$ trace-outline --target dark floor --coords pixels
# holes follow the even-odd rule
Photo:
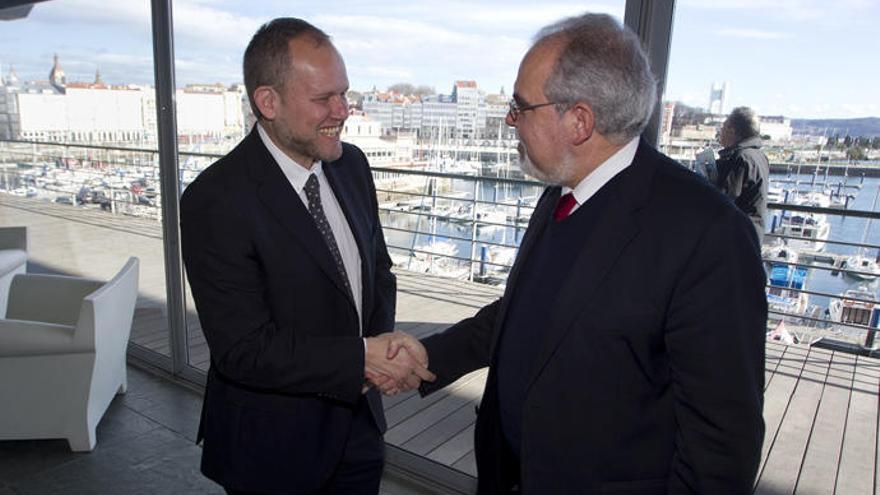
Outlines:
[[[92,453],[72,453],[64,440],[0,441],[0,495],[39,494],[220,494],[224,491],[199,473],[201,449],[194,444],[202,398],[194,391],[129,365],[129,392],[115,399],[97,428],[97,446]],[[383,480],[382,494],[395,495],[430,493],[387,475]]]

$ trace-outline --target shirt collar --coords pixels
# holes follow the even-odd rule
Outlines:
[[[277,163],[285,176],[297,192],[302,191],[310,174],[314,174],[319,177],[322,173],[322,162],[318,160],[314,162],[310,170],[288,156],[274,143],[260,123],[257,126],[259,135],[263,143]]]
[[[579,205],[583,204],[588,200],[609,181],[631,164],[635,156],[639,142],[639,137],[635,137],[590,173],[573,189],[564,186],[562,189],[562,194],[572,192]]]

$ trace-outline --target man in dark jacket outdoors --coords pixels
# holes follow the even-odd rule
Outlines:
[[[749,218],[757,231],[759,240],[764,240],[764,215],[767,211],[767,190],[770,172],[770,165],[765,154],[761,150],[761,135],[758,129],[758,118],[750,107],[736,107],[729,114],[721,127],[720,144],[725,147],[718,153],[718,176],[716,184]]]
[[[733,109],[723,124],[720,133],[719,141],[722,146],[717,163],[717,187],[733,201],[742,211],[748,215],[756,230],[759,240],[763,239],[765,230],[764,217],[767,210],[767,198],[769,175],[769,163],[765,154],[761,151],[762,141],[760,135],[756,116],[753,110],[747,107],[738,107]]]

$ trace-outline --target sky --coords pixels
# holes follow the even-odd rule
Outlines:
[[[573,1],[451,0],[447,1],[327,0],[323,2],[288,0],[174,0],[176,84],[241,82],[241,57],[248,41],[260,24],[280,15],[302,17],[329,33],[345,59],[352,89],[363,91],[402,82],[429,86],[448,94],[455,80],[472,79],[486,92],[497,93],[502,87],[510,94],[519,63],[537,29],[556,20],[588,11],[606,12],[622,19],[625,0]],[[880,0],[678,0],[676,10],[665,100],[677,100],[692,106],[706,107],[712,82],[729,82],[728,107],[750,105],[763,115],[783,115],[794,118],[843,118],[880,116],[880,37],[876,36],[875,25],[880,18]],[[69,81],[92,81],[97,68],[110,84],[152,84],[153,74],[149,0],[52,0],[36,4],[27,19],[0,22],[0,71],[4,76],[12,65],[21,79],[46,79],[56,52]]]

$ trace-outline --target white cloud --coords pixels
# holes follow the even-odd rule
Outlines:
[[[37,21],[47,21],[53,24],[76,25],[78,29],[88,29],[88,26],[94,24],[96,29],[103,30],[112,27],[119,29],[133,30],[137,34],[146,34],[145,42],[150,44],[151,26],[150,2],[146,1],[64,0],[45,5],[37,5],[32,17]],[[218,47],[244,46],[262,22],[262,20],[217,9],[202,0],[174,0],[172,14],[175,27],[175,37],[179,40],[194,40],[211,44]]]
[[[864,104],[845,103],[840,105],[840,113],[845,116],[852,117],[862,117],[871,114]]]
[[[720,15],[734,15],[738,13],[750,13],[749,18],[764,21],[772,19],[791,24],[810,23],[817,27],[825,26],[838,28],[850,24],[870,22],[875,21],[865,11],[878,8],[877,0],[838,0],[831,2],[822,0],[679,0],[676,10],[728,11]]]
[[[418,83],[421,81],[413,81],[414,75],[410,69],[405,67],[393,67],[385,66],[381,67],[373,66],[356,66],[349,71],[353,74],[362,77],[388,79],[399,81],[412,81]]]
[[[364,35],[375,37],[371,41],[380,42],[380,41],[404,44],[447,43],[464,44],[470,36],[456,31],[436,26],[432,23],[393,17],[338,15],[319,15],[314,19],[315,23],[335,38],[350,37],[354,35]]]
[[[153,63],[153,59],[149,56],[139,56],[130,54],[118,53],[102,53],[94,55],[92,62],[83,62],[92,66],[96,65],[100,66],[106,64],[110,64],[128,66],[149,67],[152,71]],[[67,62],[72,65],[75,62]]]
[[[773,31],[768,31],[753,29],[731,28],[727,28],[717,31],[717,34],[721,36],[754,39],[781,39],[792,38],[791,34]]]
[[[242,51],[250,39],[265,19],[240,15],[206,6],[198,0],[175,0],[174,5],[174,14],[175,36],[184,40],[189,39],[199,42],[207,43],[219,49],[237,48]]]
[[[374,86],[383,87],[395,82],[405,81],[433,86],[441,91],[447,91],[455,79],[475,79],[481,87],[496,91],[500,86],[511,87],[519,61],[529,45],[527,37],[515,38],[505,34],[495,34],[473,29],[461,30],[461,26],[447,27],[441,22],[428,22],[418,19],[364,15],[318,16],[313,21],[333,36],[334,41],[346,60],[353,89],[363,89]]]

